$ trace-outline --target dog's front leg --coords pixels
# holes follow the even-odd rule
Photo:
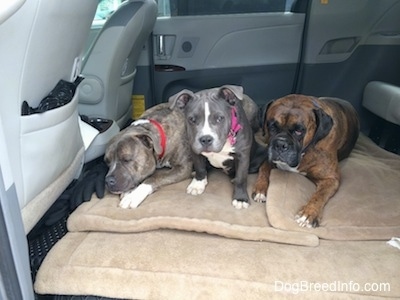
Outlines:
[[[236,164],[236,170],[235,177],[233,181],[234,188],[232,204],[236,209],[244,209],[249,207],[249,197],[247,191],[247,180],[249,165],[249,158],[250,153],[246,154],[247,153],[242,153],[242,155],[238,155],[235,162]]]
[[[313,227],[318,227],[320,220],[322,216],[322,212],[324,207],[331,197],[335,194],[339,187],[339,178],[332,178],[316,179],[312,180],[316,185],[316,190],[315,192],[305,206],[302,207],[302,208],[295,217],[296,222],[302,227],[312,228]]]
[[[164,186],[179,182],[184,180],[190,178],[192,171],[192,166],[191,162],[181,160],[182,164],[173,163],[171,168],[165,168],[157,169],[153,175],[142,182],[152,186],[153,192],[163,187]]]
[[[188,162],[184,164],[180,165],[176,165],[170,169],[168,168],[157,169],[153,175],[145,180],[138,187],[131,191],[123,194],[119,205],[122,208],[135,208],[139,206],[145,199],[148,196],[157,190],[164,186],[178,182],[189,178],[192,170],[192,164]]]
[[[252,196],[254,201],[259,202],[266,202],[267,196],[267,192],[269,184],[269,180],[271,169],[272,168],[269,162],[268,161],[264,161],[259,170],[257,179],[255,184],[253,188]]]
[[[190,183],[187,188],[187,193],[193,195],[199,195],[203,193],[208,183],[207,178],[206,159],[203,155],[199,155],[192,153],[192,157],[193,165],[195,173],[195,176]]]

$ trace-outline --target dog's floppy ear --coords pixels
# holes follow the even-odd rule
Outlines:
[[[266,114],[268,110],[268,109],[271,105],[273,103],[274,99],[272,100],[270,100],[259,108],[258,117],[259,127],[262,128],[263,134],[264,136],[266,133],[265,126],[267,125],[265,124],[266,118]]]
[[[230,85],[223,85],[225,86],[221,86],[219,90],[219,96],[226,100],[230,105],[234,105],[235,104],[237,99],[239,100],[243,100],[243,88],[242,86]]]
[[[327,136],[333,126],[333,119],[321,109],[318,108],[313,110],[314,113],[316,118],[316,124],[317,126],[312,143],[315,145],[316,143],[322,139]]]
[[[152,141],[148,135],[144,134],[142,135],[138,135],[137,137],[144,146],[148,148],[152,148],[153,146],[153,145]]]
[[[153,133],[147,126],[137,126],[136,129],[134,136],[137,137],[144,146],[150,149],[154,149],[155,153],[159,155],[163,152],[162,146],[160,142],[160,138],[158,134]]]
[[[153,134],[151,131],[148,131],[148,132],[141,134],[137,136],[144,146],[145,146],[150,149],[153,148],[156,154],[159,155],[163,152],[163,150],[158,135]]]
[[[187,104],[190,100],[194,98],[194,94],[192,91],[185,89],[170,97],[169,100],[168,99],[170,109],[175,109],[173,108],[178,107],[179,109],[183,109]]]

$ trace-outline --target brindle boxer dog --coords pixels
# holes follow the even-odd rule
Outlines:
[[[300,173],[304,175],[316,184],[316,190],[305,206],[301,208],[296,217],[297,224],[302,227],[315,227],[319,225],[323,209],[327,202],[338,190],[340,182],[339,161],[349,156],[356,142],[359,132],[359,120],[356,112],[349,102],[335,98],[318,98],[302,95],[289,95],[269,103],[265,108],[263,128],[268,146],[268,151],[267,159],[260,168],[258,177],[253,190],[253,200],[265,203],[271,168],[276,167],[282,170]]]
[[[181,109],[171,110],[168,103],[163,103],[146,110],[140,118],[114,137],[108,144],[105,155],[105,161],[109,167],[105,182],[108,190],[112,193],[121,195],[120,208],[136,208],[149,195],[163,186],[181,181],[190,177],[192,170],[192,163],[190,159],[190,149],[186,140],[185,119]]]

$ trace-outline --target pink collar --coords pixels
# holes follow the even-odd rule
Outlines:
[[[231,126],[228,137],[230,144],[233,145],[236,143],[236,138],[237,134],[242,127],[238,122],[237,112],[236,107],[233,106],[231,109]]]

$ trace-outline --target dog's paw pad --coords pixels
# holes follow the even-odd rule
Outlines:
[[[253,196],[253,200],[256,202],[265,203],[267,199],[266,195],[262,193],[257,193]]]
[[[249,203],[248,202],[234,199],[232,202],[232,205],[237,209],[245,209],[249,207]]]
[[[319,226],[317,221],[311,221],[310,218],[305,215],[296,215],[295,217],[295,221],[297,222],[300,227],[307,228],[311,228]]]
[[[207,183],[207,178],[201,179],[203,180],[198,180],[194,178],[193,178],[192,182],[189,185],[186,190],[188,194],[195,195],[199,195],[203,193],[208,182]]]

